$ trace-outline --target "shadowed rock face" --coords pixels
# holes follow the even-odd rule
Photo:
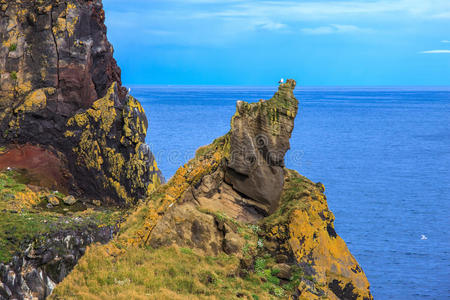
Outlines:
[[[295,80],[288,80],[285,84],[281,84],[277,93],[269,100],[251,104],[241,101],[237,102],[237,111],[231,122],[230,141],[231,148],[226,170],[225,181],[233,186],[235,190],[260,203],[259,207],[266,213],[271,213],[277,208],[284,182],[284,157],[290,146],[289,141],[294,125],[294,121],[298,108],[298,102],[293,93],[296,84]]]
[[[70,0],[66,1],[47,0],[37,1],[28,0],[16,1],[0,0],[0,145],[22,144],[29,143],[41,146],[64,158],[65,168],[75,177],[71,188],[74,192],[118,203],[128,203],[144,197],[160,183],[160,173],[145,141],[147,126],[147,119],[138,101],[127,94],[126,89],[121,86],[120,70],[113,57],[113,49],[106,36],[105,18],[101,1]]]

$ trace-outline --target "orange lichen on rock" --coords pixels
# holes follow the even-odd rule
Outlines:
[[[152,193],[150,195],[145,204],[140,207],[136,213],[137,215],[142,214],[142,223],[136,230],[127,232],[125,240],[128,245],[144,245],[149,241],[152,231],[166,210],[177,202],[181,200],[183,195],[191,186],[197,182],[204,176],[210,173],[219,166],[223,158],[228,155],[229,147],[229,137],[225,136],[217,140],[212,144],[201,148],[201,155],[198,155],[200,148],[197,152],[196,157],[183,166],[179,168],[169,182],[161,186]],[[131,223],[135,222],[135,218],[131,218]]]
[[[313,271],[312,275],[315,281],[314,288],[302,282],[298,288],[301,292],[301,299],[320,299],[324,296],[331,299],[372,299],[369,289],[370,285],[364,273],[356,260],[350,252],[345,243],[336,233],[333,225],[334,215],[329,211],[325,195],[323,194],[324,188],[321,183],[314,184],[294,171],[287,171],[287,182],[281,199],[289,209],[285,220],[288,232],[287,242],[298,264],[309,266]],[[272,230],[273,235],[281,234],[276,230]]]

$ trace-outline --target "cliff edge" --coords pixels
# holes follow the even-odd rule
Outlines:
[[[159,185],[162,179],[154,158],[145,142],[147,120],[143,109],[138,101],[129,95],[121,83],[121,73],[113,57],[113,48],[106,38],[105,18],[101,1],[73,0],[64,1],[44,0],[40,1],[28,0],[12,1],[0,0],[0,144],[6,149],[0,156],[0,169],[16,167],[30,170],[33,176],[41,179],[41,184],[50,188],[98,199],[105,203],[130,204],[145,197]]]

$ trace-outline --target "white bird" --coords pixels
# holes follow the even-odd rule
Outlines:
[[[130,93],[131,92],[131,88],[128,88],[128,93]]]
[[[427,240],[428,238],[424,235],[422,233],[421,238],[421,240]]]
[[[282,84],[284,83],[284,78],[281,78],[279,82],[277,83]]]

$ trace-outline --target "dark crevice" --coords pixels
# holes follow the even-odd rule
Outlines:
[[[60,80],[60,76],[59,57],[59,52],[56,37],[54,32],[53,31],[53,6],[52,6],[50,14],[50,29],[53,39],[55,45],[55,49],[57,58],[57,88],[59,89]]]

